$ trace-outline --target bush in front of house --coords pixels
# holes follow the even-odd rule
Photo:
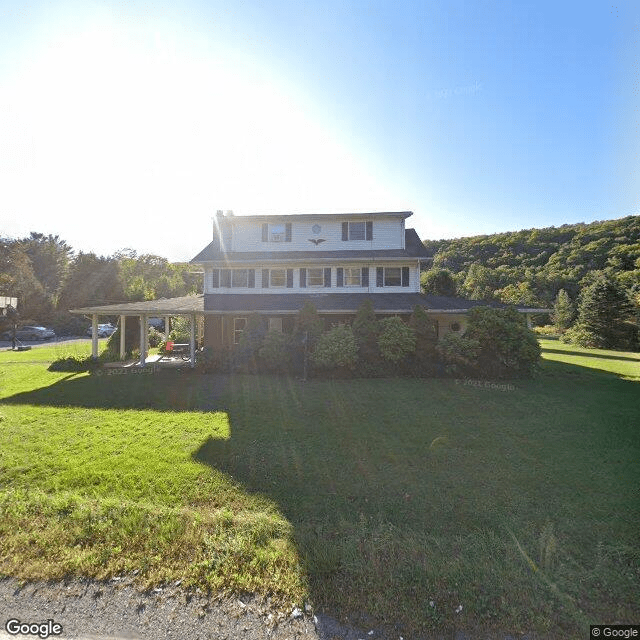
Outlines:
[[[196,370],[202,373],[221,373],[230,371],[231,362],[230,351],[228,347],[216,347],[206,346],[201,350],[196,352]]]
[[[398,317],[388,317],[379,321],[379,332],[377,342],[381,357],[388,362],[397,363],[403,360],[416,349],[416,338],[415,331]]]
[[[538,367],[541,350],[535,335],[527,326],[525,318],[513,307],[498,309],[486,307],[476,307],[469,312],[469,320],[467,330],[462,338],[477,343],[479,350],[472,349],[473,368],[477,375],[491,378],[516,377],[527,377],[532,375]]]
[[[262,368],[272,372],[291,372],[293,363],[293,344],[294,340],[292,336],[275,330],[270,330],[267,333],[258,352]]]
[[[165,342],[164,335],[152,326],[149,330],[148,338],[148,342],[149,346],[153,348],[158,347]]]
[[[102,362],[90,356],[85,358],[79,358],[75,356],[70,356],[66,357],[60,358],[51,363],[48,368],[48,371],[57,372],[76,372],[94,371],[102,367]]]
[[[338,325],[322,334],[318,339],[315,349],[311,355],[311,359],[314,365],[322,369],[345,373],[351,371],[355,368],[358,361],[358,347],[353,331],[349,325]]]

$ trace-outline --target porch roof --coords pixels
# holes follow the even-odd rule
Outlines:
[[[163,298],[155,300],[137,302],[119,303],[104,305],[84,307],[70,310],[70,313],[77,314],[124,315],[174,315],[198,313],[203,313],[204,309],[204,295],[196,295],[171,298]]]

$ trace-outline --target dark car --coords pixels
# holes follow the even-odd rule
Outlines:
[[[41,326],[24,326],[16,330],[15,338],[22,341],[27,340],[46,340],[55,338],[56,336],[55,332],[51,329]],[[12,340],[12,331],[5,331],[0,337],[5,340]]]

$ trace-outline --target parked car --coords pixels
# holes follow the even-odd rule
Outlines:
[[[56,334],[52,329],[41,326],[24,326],[16,330],[16,338],[21,341],[28,340],[46,340],[55,338]],[[5,340],[12,340],[12,331],[4,331],[1,338]]]
[[[97,329],[97,334],[99,338],[109,337],[116,331],[116,327],[108,323],[103,324],[98,324]],[[87,335],[92,336],[92,327],[87,328]]]

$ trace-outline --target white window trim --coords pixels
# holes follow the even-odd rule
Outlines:
[[[313,267],[311,268],[307,268],[306,275],[306,281],[307,287],[324,287],[324,267]],[[316,284],[312,283],[312,279],[311,274],[312,271],[319,271],[318,281]]]
[[[343,267],[343,287],[362,287],[362,267]],[[347,272],[354,273],[352,272],[357,272],[357,284],[349,283],[347,281]]]
[[[269,269],[269,286],[272,288],[286,288],[287,282],[287,269]],[[274,284],[272,275],[274,271],[281,272],[283,273],[283,284]]]
[[[383,278],[383,287],[402,287],[402,267],[384,267]],[[392,269],[399,271],[399,280],[398,284],[387,284],[387,271]]]
[[[239,344],[241,338],[246,328],[247,318],[243,317],[234,318],[233,336],[235,345]],[[244,323],[242,328],[240,329],[237,328],[237,321],[243,321]]]
[[[249,284],[249,269],[231,269],[231,288],[248,288]],[[246,284],[238,285],[234,284],[234,275],[240,272],[245,272],[245,280]]]

